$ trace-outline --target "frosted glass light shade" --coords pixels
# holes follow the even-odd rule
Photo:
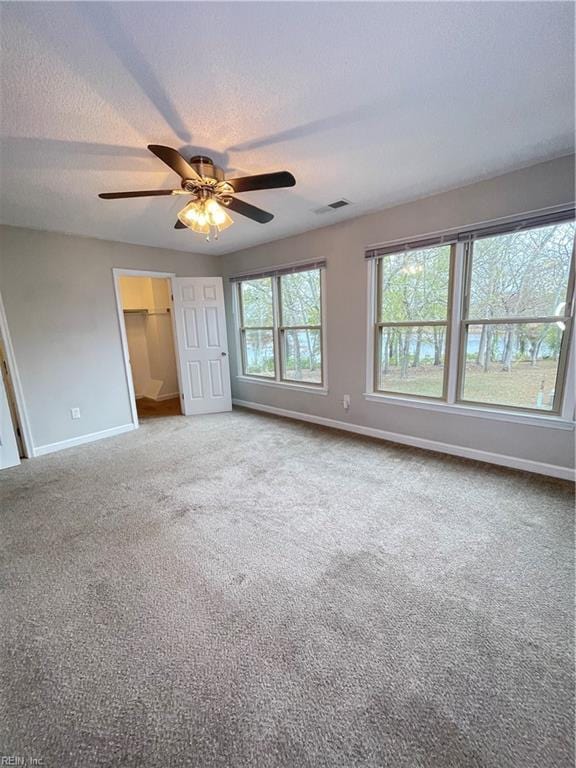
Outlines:
[[[229,227],[234,222],[225,209],[215,200],[211,198],[207,200],[192,201],[178,213],[178,219],[186,226],[197,232],[205,234],[210,234],[212,228],[216,228],[217,231],[221,231]]]

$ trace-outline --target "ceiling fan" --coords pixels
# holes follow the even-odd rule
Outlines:
[[[155,196],[167,196],[182,195],[191,196],[191,200],[178,214],[178,220],[175,225],[176,230],[188,228],[206,235],[208,241],[211,235],[217,240],[218,233],[231,225],[233,221],[228,212],[228,209],[262,224],[269,222],[274,218],[272,214],[236,198],[235,195],[244,192],[294,186],[296,182],[294,176],[286,171],[256,175],[230,179],[226,179],[223,170],[214,164],[211,158],[204,156],[194,156],[188,163],[176,149],[160,145],[148,145],[149,150],[179,175],[181,179],[181,189],[137,191],[98,194],[101,199],[116,199]]]

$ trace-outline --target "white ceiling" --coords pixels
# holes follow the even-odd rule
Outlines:
[[[300,232],[574,151],[574,11],[572,3],[552,2],[366,3],[167,3],[24,3],[2,3],[2,82],[0,216],[3,223],[198,252],[223,253]],[[243,195],[244,199],[276,214],[272,224],[261,225],[239,217],[218,243],[206,244],[200,235],[172,229],[183,198],[101,201],[97,192],[177,187],[177,177],[145,149],[148,142],[172,145],[190,156],[202,150],[236,174],[288,170],[297,177],[296,188]],[[344,196],[355,204],[341,211],[318,215],[313,211]]]

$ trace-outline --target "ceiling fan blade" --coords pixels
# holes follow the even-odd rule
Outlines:
[[[97,196],[103,199],[113,199],[130,198],[154,196],[169,196],[180,192],[177,190],[148,190],[144,191],[119,192],[115,193],[102,193]]]
[[[202,181],[201,177],[192,167],[175,149],[161,145],[148,145],[148,149],[173,170],[183,179],[190,179],[196,181]]]
[[[177,229],[187,229],[188,227],[179,220],[177,220],[175,225],[174,228]]]
[[[236,198],[232,198],[227,207],[232,210],[257,222],[263,224],[269,222],[274,218],[273,214],[267,212],[257,207]]]
[[[281,172],[269,173],[244,177],[233,179],[227,179],[227,183],[231,185],[237,193],[240,193],[255,190],[261,190],[294,186],[297,183],[294,177],[290,172],[283,171]]]

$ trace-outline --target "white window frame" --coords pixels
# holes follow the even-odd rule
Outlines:
[[[280,308],[278,283],[282,275],[250,274],[236,279],[232,284],[232,300],[235,329],[237,369],[236,378],[242,381],[260,385],[284,389],[288,389],[322,395],[328,395],[326,352],[326,267],[311,267],[310,270],[304,269],[294,271],[309,271],[318,270],[320,274],[320,308],[321,314],[320,333],[321,355],[321,382],[300,382],[282,378],[281,337],[283,326],[280,326]],[[245,374],[244,369],[244,352],[242,342],[242,321],[240,291],[242,282],[259,279],[263,277],[271,277],[272,283],[273,318],[273,329],[275,373],[274,377],[267,377],[255,374]]]
[[[380,271],[379,264],[385,257],[374,259],[375,265],[374,324],[373,355],[374,363],[379,357],[380,328],[385,327],[442,327],[446,328],[446,338],[444,355],[442,391],[440,395],[429,396],[383,390],[377,388],[376,366],[373,367],[373,391],[383,395],[399,396],[443,403],[448,402],[449,378],[450,368],[448,364],[449,360],[448,354],[451,349],[453,336],[452,315],[453,288],[456,256],[455,251],[457,243],[450,243],[443,246],[431,246],[430,249],[436,247],[450,247],[448,274],[448,288],[446,306],[446,320],[420,320],[396,322],[392,321],[382,322],[379,316],[380,287]],[[425,250],[419,248],[413,250]]]
[[[256,276],[233,284],[236,301],[237,310],[235,314],[237,317],[237,322],[239,346],[239,365],[242,376],[259,380],[268,381],[275,381],[278,374],[278,367],[279,363],[277,351],[276,336],[276,290],[274,277],[270,276],[264,276],[260,277]],[[268,326],[263,325],[259,326],[244,326],[243,322],[243,315],[241,291],[243,282],[249,282],[270,279],[271,291],[272,313],[272,325]],[[248,374],[244,373],[245,363],[245,348],[243,342],[246,330],[271,332],[273,340],[274,362],[274,376],[267,376],[263,374]]]
[[[464,298],[466,272],[467,242],[456,242],[452,275],[451,314],[449,318],[449,333],[445,359],[447,370],[446,400],[398,393],[386,393],[377,391],[375,387],[377,327],[378,321],[378,258],[367,259],[367,306],[366,387],[364,398],[369,401],[475,417],[487,418],[499,421],[537,425],[560,429],[573,430],[576,417],[576,339],[574,309],[576,291],[572,291],[570,313],[572,320],[567,322],[566,360],[563,373],[562,391],[559,413],[479,403],[459,400],[461,342],[464,324]],[[571,280],[574,268],[572,263]]]
[[[465,246],[463,258],[464,263],[463,288],[464,294],[461,298],[459,339],[457,383],[457,402],[467,405],[477,405],[490,408],[498,408],[507,407],[478,401],[467,400],[464,393],[465,377],[465,362],[467,335],[467,326],[474,325],[499,324],[546,323],[553,323],[563,318],[565,325],[559,356],[556,378],[557,385],[554,400],[554,408],[548,412],[521,406],[508,406],[508,409],[516,412],[547,413],[554,418],[562,415],[566,385],[569,352],[573,335],[574,313],[574,244],[566,288],[566,307],[568,311],[561,315],[539,317],[533,316],[494,318],[469,318],[469,304],[472,281],[474,241],[470,240]]]

